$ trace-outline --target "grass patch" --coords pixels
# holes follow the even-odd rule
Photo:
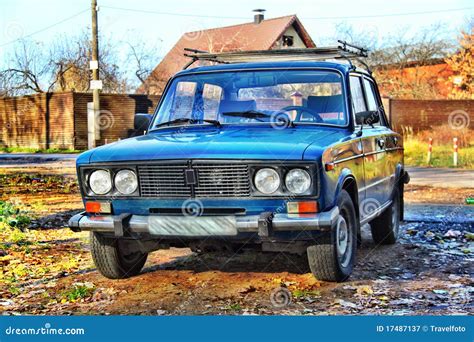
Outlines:
[[[47,154],[64,153],[68,154],[69,153],[74,154],[83,152],[83,150],[67,149],[50,148],[48,149],[31,148],[25,147],[0,147],[0,152],[7,153],[40,153]]]
[[[320,297],[321,294],[320,291],[316,290],[309,290],[305,289],[301,290],[302,289],[297,289],[293,291],[292,292],[292,296],[296,299],[300,299],[306,297]]]
[[[95,288],[94,284],[86,282],[87,283],[76,283],[72,285],[72,287],[64,291],[61,295],[61,302],[76,302],[82,299],[84,299],[88,298],[92,296],[95,290]]]
[[[435,126],[428,130],[419,131],[414,133],[413,127],[404,127],[403,131],[405,163],[408,166],[439,167],[454,168],[453,155],[453,138],[457,138],[458,152],[458,163],[457,168],[474,169],[474,130],[465,127],[460,129],[455,129],[448,125],[441,125]],[[433,145],[430,163],[427,159],[429,145],[428,144],[429,139],[432,139]]]
[[[233,303],[233,304],[228,305],[227,309],[230,310],[234,311],[238,311],[242,310],[242,309],[241,305],[237,303]]]
[[[405,140],[404,145],[405,165],[410,166],[441,167],[454,168],[453,161],[453,148],[452,144],[433,144],[431,161],[429,164],[427,160],[428,144],[415,138]],[[474,169],[474,146],[470,145],[458,149],[458,168],[470,169]]]

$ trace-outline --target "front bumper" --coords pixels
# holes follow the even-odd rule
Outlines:
[[[338,206],[328,211],[309,215],[273,214],[269,212],[265,212],[260,215],[240,216],[176,216],[148,215],[150,216],[124,214],[116,215],[89,216],[85,213],[77,214],[70,219],[68,225],[74,231],[94,231],[113,234],[118,237],[127,235],[131,233],[143,233],[159,237],[187,237],[194,238],[214,236],[235,236],[241,233],[257,233],[261,237],[271,237],[273,232],[298,231],[328,231],[335,225],[339,214]]]

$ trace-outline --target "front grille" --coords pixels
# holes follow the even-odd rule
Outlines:
[[[191,187],[185,183],[184,170],[188,167],[187,163],[182,163],[180,164],[154,165],[143,165],[138,167],[138,173],[140,184],[141,195],[145,197],[191,197]]]
[[[198,171],[198,183],[195,189],[195,193],[196,197],[245,197],[250,195],[249,172],[248,165],[242,164],[197,164],[192,167]]]
[[[190,166],[186,163],[178,163],[174,164],[169,164],[147,165],[138,166],[141,194],[144,197],[155,197],[176,198],[189,197],[193,196],[202,198],[211,197],[245,197],[250,196],[250,189],[249,170],[248,165],[244,164],[230,163],[195,163]],[[184,171],[190,168],[196,170],[197,178],[197,185],[186,185]]]

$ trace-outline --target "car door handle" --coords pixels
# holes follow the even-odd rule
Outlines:
[[[383,149],[385,145],[385,140],[383,138],[379,138],[376,140],[378,145],[381,149]]]

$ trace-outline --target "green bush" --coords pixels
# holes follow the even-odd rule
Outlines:
[[[23,229],[27,227],[31,223],[31,219],[26,212],[22,211],[11,203],[4,201],[0,201],[0,229],[9,228],[14,228]]]

